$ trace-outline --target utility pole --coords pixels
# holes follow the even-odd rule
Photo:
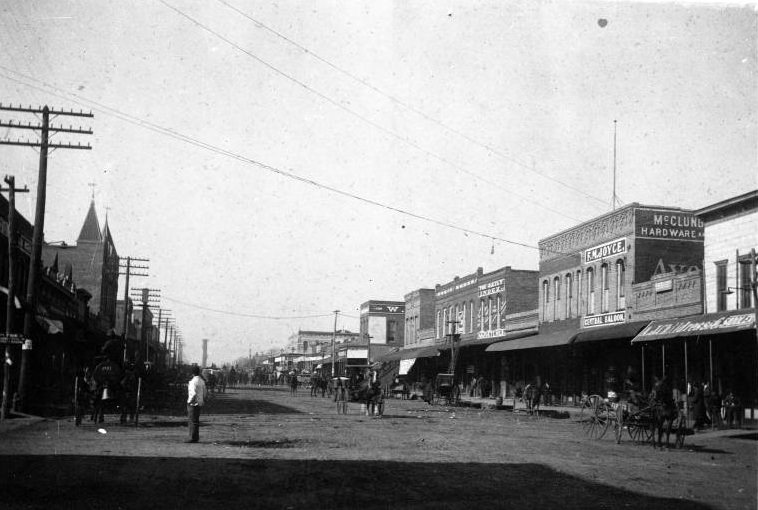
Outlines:
[[[30,350],[32,349],[31,330],[36,309],[36,296],[37,279],[41,266],[41,255],[44,227],[48,151],[58,149],[76,149],[91,150],[91,146],[78,144],[50,142],[50,134],[66,133],[93,135],[92,129],[87,129],[50,125],[50,119],[59,116],[93,118],[94,114],[81,111],[77,112],[51,109],[47,106],[40,108],[6,105],[0,104],[0,111],[7,111],[21,113],[42,114],[42,124],[34,124],[0,120],[0,126],[12,129],[24,129],[40,133],[39,141],[0,139],[0,145],[38,147],[40,151],[38,182],[31,257],[27,282],[26,309],[23,332],[25,339],[23,343],[18,393],[20,410],[24,411],[26,407],[26,390],[29,367]]]
[[[15,269],[16,240],[15,211],[15,192],[29,192],[26,186],[22,189],[15,188],[15,177],[11,175],[6,175],[4,180],[8,184],[8,188],[0,188],[0,192],[9,192],[8,227],[8,273],[6,323],[5,352],[3,363],[3,381],[2,404],[0,408],[0,421],[5,421],[8,411],[10,380],[10,368],[12,363],[11,352],[11,336],[13,332],[13,324],[15,300],[15,279],[14,275]]]
[[[134,289],[140,291],[140,295],[134,296],[133,297],[141,298],[142,314],[140,337],[140,342],[144,344],[145,352],[145,362],[149,362],[149,340],[147,336],[147,329],[146,327],[147,315],[151,303],[156,305],[159,301],[160,295],[160,290],[156,289],[143,288],[141,289]]]
[[[145,272],[141,273],[132,273],[131,270],[136,269],[146,271],[150,269],[145,265],[131,265],[133,261],[145,263],[149,262],[149,259],[141,258],[127,257],[124,265],[122,256],[119,260],[119,269],[123,269],[125,272],[119,272],[119,275],[125,275],[124,301],[123,334],[123,362],[127,363],[128,335],[128,330],[130,310],[129,307],[129,284],[130,276],[137,276],[146,277],[149,275]]]
[[[334,311],[335,316],[332,340],[331,348],[332,346],[332,354],[331,373],[333,379],[335,376],[335,364],[336,354],[335,350],[336,340],[336,332],[337,322],[339,310]]]

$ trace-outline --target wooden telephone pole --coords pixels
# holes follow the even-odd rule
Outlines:
[[[43,238],[46,195],[47,163],[49,150],[62,149],[74,149],[91,150],[91,145],[64,143],[50,143],[50,136],[61,133],[93,135],[92,129],[55,126],[50,124],[51,117],[62,116],[88,118],[95,116],[91,113],[50,109],[47,105],[41,108],[6,105],[0,104],[0,110],[21,113],[42,114],[41,124],[22,123],[11,121],[0,121],[0,127],[29,130],[39,133],[39,140],[18,140],[0,139],[0,145],[38,147],[40,154],[35,217],[26,298],[26,309],[23,334],[25,338],[22,347],[22,354],[18,393],[20,410],[24,411],[26,407],[26,390],[28,377],[30,352],[32,348],[31,331],[36,311],[37,281],[41,266],[41,253]]]
[[[15,262],[16,246],[15,205],[15,192],[29,192],[26,186],[22,189],[15,188],[15,176],[7,175],[4,180],[8,184],[8,188],[0,188],[0,192],[9,192],[8,224],[8,274],[6,324],[6,335],[4,340],[5,346],[5,355],[3,361],[3,381],[2,404],[0,410],[0,420],[5,420],[8,413],[10,382],[10,368],[12,363],[10,343],[13,332],[14,309],[16,300],[15,293]]]
[[[133,261],[145,263],[149,262],[149,259],[129,257],[125,257],[125,265],[122,256],[119,260],[119,268],[125,271],[118,274],[125,276],[124,305],[123,330],[122,329],[123,345],[123,362],[126,363],[128,356],[127,350],[128,346],[128,331],[130,310],[129,309],[129,286],[130,276],[138,276],[145,277],[149,276],[146,272],[134,273],[131,271],[134,269],[145,271],[150,269],[145,265],[132,265]]]

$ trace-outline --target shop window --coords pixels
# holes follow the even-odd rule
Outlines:
[[[716,302],[717,306],[717,311],[725,311],[727,307],[727,260],[716,262],[716,278],[717,298]]]
[[[625,265],[623,260],[618,260],[616,263],[617,291],[617,310],[625,310]]]

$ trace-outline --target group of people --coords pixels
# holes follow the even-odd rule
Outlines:
[[[717,427],[726,426],[730,428],[735,426],[740,427],[742,420],[742,412],[740,399],[731,389],[726,392],[723,399],[719,393],[707,383],[696,382],[691,384],[688,392],[693,412],[695,429],[702,429],[710,426]]]

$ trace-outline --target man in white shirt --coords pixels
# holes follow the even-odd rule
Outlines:
[[[200,376],[200,367],[196,365],[192,365],[192,378],[188,384],[188,399],[187,403],[189,431],[189,439],[184,442],[195,443],[199,441],[200,410],[203,405],[206,394],[206,387],[204,379]]]

